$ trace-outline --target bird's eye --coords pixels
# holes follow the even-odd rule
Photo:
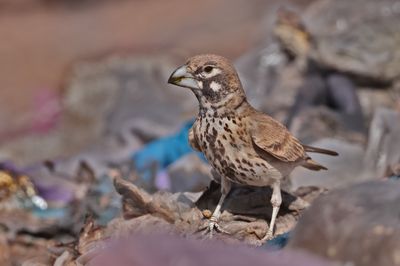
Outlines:
[[[213,67],[211,66],[207,66],[204,68],[204,72],[209,73],[213,70]]]

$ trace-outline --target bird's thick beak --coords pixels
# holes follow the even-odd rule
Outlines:
[[[186,65],[183,65],[175,70],[171,75],[168,80],[168,83],[183,87],[189,88],[192,89],[200,89],[198,83],[198,82],[192,74],[187,71],[187,69]]]

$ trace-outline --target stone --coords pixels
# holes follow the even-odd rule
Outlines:
[[[170,181],[170,191],[173,193],[177,192],[192,191],[201,191],[205,189],[208,185],[211,179],[210,166],[205,161],[200,159],[198,155],[194,153],[190,153],[180,159],[169,166],[167,170]]]
[[[292,173],[290,177],[293,191],[304,186],[315,186],[329,189],[348,185],[352,183],[364,180],[363,169],[364,148],[361,144],[353,143],[346,141],[329,138],[326,138],[310,144],[312,146],[320,147],[337,151],[340,155],[336,157],[332,157],[321,154],[310,153],[309,155],[316,161],[328,168],[328,171],[323,171],[313,172],[301,167],[296,168]]]
[[[114,176],[114,185],[118,193],[122,196],[123,208],[123,218],[117,218],[110,222],[107,228],[107,235],[124,235],[136,233],[161,232],[172,232],[183,236],[192,235],[196,238],[202,238],[206,237],[198,230],[207,223],[207,210],[214,210],[220,196],[220,185],[212,181],[208,189],[198,193],[182,193],[158,192],[150,194],[118,176]],[[266,232],[272,209],[271,205],[267,204],[272,193],[271,187],[260,188],[239,186],[234,188],[226,200],[220,220],[220,225],[231,234],[216,234],[215,237],[227,243],[244,243],[258,246]],[[300,214],[317,195],[324,191],[312,189],[308,190],[299,191],[299,197],[296,193],[290,194],[285,192],[282,194],[283,202],[276,224],[276,235],[288,232],[293,228]]]
[[[104,142],[114,142],[110,138],[127,140],[128,133],[133,134],[138,133],[138,138],[154,138],[176,131],[184,121],[194,116],[197,106],[195,99],[189,92],[185,93],[180,89],[167,85],[166,81],[173,68],[172,58],[156,57],[133,57],[111,56],[100,61],[90,62],[85,61],[75,64],[66,80],[62,103],[62,113],[57,126],[51,131],[45,134],[26,136],[4,144],[1,152],[3,156],[21,164],[27,164],[50,158],[71,156],[90,149],[102,147],[108,151],[110,147],[105,147]],[[136,139],[125,145],[132,145],[131,149],[138,147]],[[157,127],[149,128],[155,123]],[[143,120],[149,120],[146,124]],[[156,128],[158,132],[154,133]]]
[[[117,265],[126,266],[130,265],[147,266],[157,266],[161,265],[168,266],[182,265],[189,266],[217,265],[224,266],[228,266],[250,265],[255,266],[260,265],[288,266],[292,265],[303,266],[325,266],[332,265],[331,263],[307,253],[291,250],[283,251],[267,252],[263,250],[252,249],[242,245],[227,245],[220,242],[212,241],[202,241],[182,238],[175,235],[153,234],[147,235],[135,235],[125,239],[102,251],[89,262],[89,265]]]
[[[400,182],[392,180],[387,181],[371,181],[353,185],[345,188],[333,190],[315,200],[309,209],[304,212],[292,234],[288,248],[301,249],[326,258],[351,265],[400,265],[400,225],[399,221],[400,205]]]
[[[370,127],[369,136],[364,163],[365,175],[372,177],[386,177],[394,175],[395,176],[400,174],[398,167],[400,163],[400,112],[396,110],[384,108],[380,108],[376,109]]]

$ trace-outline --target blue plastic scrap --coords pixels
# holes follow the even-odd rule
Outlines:
[[[149,181],[151,177],[151,166],[156,165],[159,172],[166,168],[173,163],[183,156],[189,153],[194,152],[190,146],[188,141],[188,137],[189,131],[195,121],[193,119],[183,124],[181,128],[176,134],[164,137],[157,140],[153,141],[148,144],[143,148],[133,154],[131,158],[137,171],[145,181]],[[202,156],[200,152],[198,156]]]

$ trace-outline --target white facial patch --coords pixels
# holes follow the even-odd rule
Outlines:
[[[203,89],[203,82],[202,81],[198,81],[197,83],[199,88],[202,89]]]
[[[218,92],[221,88],[221,84],[214,81],[213,81],[210,83],[210,87],[214,92]]]
[[[202,75],[204,78],[210,78],[215,76],[221,73],[221,70],[218,68],[214,67],[210,73],[207,73],[203,72]]]

